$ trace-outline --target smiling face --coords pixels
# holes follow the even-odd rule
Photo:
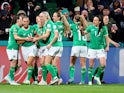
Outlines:
[[[100,22],[99,18],[98,17],[94,17],[93,19],[93,23],[95,26],[99,26]]]
[[[28,17],[24,17],[22,21],[23,25],[24,28],[28,28],[30,21]]]
[[[60,20],[60,18],[57,13],[54,13],[52,19],[53,17],[53,21],[56,22]]]

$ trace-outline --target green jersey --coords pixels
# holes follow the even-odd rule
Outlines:
[[[19,46],[16,41],[14,37],[14,34],[17,34],[20,28],[18,25],[15,24],[11,26],[9,33],[9,38],[8,42],[7,49],[13,49],[18,50],[19,48]]]
[[[40,27],[36,24],[34,25],[33,26],[35,31],[37,35],[41,36],[45,34],[45,27],[43,26],[42,28],[38,28]],[[38,46],[42,47],[40,46],[46,46],[46,45],[42,39],[38,40],[38,44],[37,42]]]
[[[108,31],[106,26],[103,26],[99,33],[98,32],[98,27],[93,26],[95,25],[91,25],[87,27],[86,30],[89,34],[90,32],[90,41],[89,48],[94,49],[104,49],[105,44],[104,40],[105,42],[105,36],[108,35]]]
[[[73,46],[86,46],[87,44],[86,37],[84,36],[82,36],[81,31],[79,29],[78,24],[71,24],[71,30],[73,34]]]
[[[21,28],[18,32],[18,36],[22,37],[23,38],[30,37],[34,37],[34,30],[33,26],[29,26],[28,29]],[[34,43],[30,41],[26,41],[21,45],[26,47],[34,45]]]
[[[64,26],[63,22],[59,21],[60,22],[55,22],[54,25],[54,30],[55,31],[57,31],[59,35],[57,40],[56,41],[52,46],[57,46],[62,47],[63,45],[62,41],[62,37],[64,32]],[[51,41],[52,41],[54,37],[54,33],[53,31],[53,34],[51,34]]]
[[[43,33],[47,33],[46,32],[48,29],[50,31],[50,35],[44,42],[45,44],[49,44],[52,38],[53,39],[52,37],[51,39],[51,34],[53,34],[53,31],[54,27],[53,29],[54,23],[50,20],[49,19],[43,27]]]

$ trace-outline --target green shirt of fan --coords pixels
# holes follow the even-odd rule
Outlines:
[[[34,30],[33,26],[29,26],[28,29],[21,28],[18,32],[18,36],[19,36],[23,38],[30,37],[34,37]],[[34,43],[30,41],[26,41],[20,46],[28,47],[34,45]]]
[[[51,34],[51,42],[53,39],[55,34],[54,31],[56,31],[57,31],[59,35],[57,40],[56,41],[52,46],[57,47],[55,46],[63,47],[62,38],[64,31],[64,26],[63,22],[59,21],[57,22],[55,22],[54,25],[54,30],[52,33],[54,34]]]
[[[74,24],[72,24],[70,25],[73,36],[73,46],[86,46],[87,45],[86,36],[82,36],[80,29],[79,31],[78,23]]]
[[[13,49],[18,50],[19,48],[19,44],[18,46],[17,42],[14,37],[14,34],[17,34],[20,28],[18,25],[15,24],[11,26],[9,33],[9,38],[8,42],[7,49]]]
[[[106,26],[103,26],[99,33],[98,32],[98,27],[94,26],[95,25],[91,25],[87,27],[86,30],[89,34],[90,32],[90,41],[89,48],[94,49],[104,49],[105,44],[104,40],[106,35],[108,35],[108,30],[107,32]]]

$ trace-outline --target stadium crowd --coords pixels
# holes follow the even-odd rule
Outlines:
[[[110,19],[108,26],[109,24],[109,34],[112,39],[113,40],[119,42],[124,42],[123,38],[124,34],[124,30],[123,32],[124,26],[124,0],[61,0],[63,1],[59,0],[23,0],[23,2],[20,0],[1,0],[0,3],[0,38],[1,36],[0,40],[8,40],[8,34],[11,22],[11,19],[12,21],[14,14],[15,16],[18,10],[23,10],[25,11],[27,16],[29,16],[30,20],[30,24],[35,24],[35,18],[41,11],[48,10],[46,6],[45,5],[46,3],[54,1],[57,5],[58,6],[54,9],[63,10],[62,12],[65,14],[68,14],[69,17],[69,22],[73,22],[71,21],[70,20],[73,20],[74,15],[79,14],[80,14],[84,15],[87,19],[88,21],[92,21],[93,17],[93,16],[100,15],[109,15],[109,19]],[[114,27],[117,26],[117,30],[115,31],[114,32],[110,30],[112,26],[113,27]],[[63,40],[73,40],[71,39],[67,39],[67,38]]]

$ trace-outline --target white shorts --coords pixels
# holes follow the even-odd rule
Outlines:
[[[38,56],[39,57],[46,56],[47,54],[48,48],[47,50],[46,46],[42,46],[44,47],[40,47],[38,50],[38,54],[37,52]]]
[[[60,56],[62,56],[63,48],[64,47],[54,47],[52,46],[49,50],[48,48],[47,55],[54,56],[62,57]]]
[[[71,56],[82,57],[87,57],[87,46],[73,46],[71,52]]]
[[[31,56],[35,57],[36,55],[37,49],[36,45],[31,45],[33,46],[26,47],[22,46],[21,50],[22,48],[22,54],[25,61],[27,61],[29,56]]]
[[[21,59],[21,57],[19,51],[20,50],[16,50],[12,49],[13,50],[8,49],[6,50],[7,54],[9,60],[14,60]]]
[[[106,53],[104,49],[88,49],[88,58],[98,58],[105,57],[106,59]]]

